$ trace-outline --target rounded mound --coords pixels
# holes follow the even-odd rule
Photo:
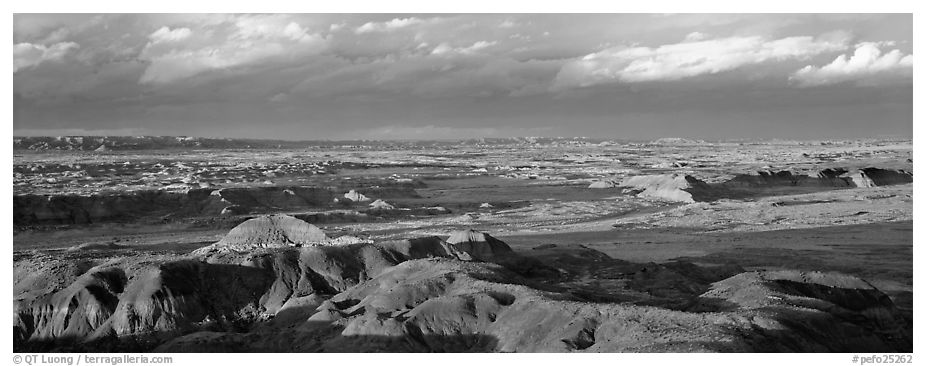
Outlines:
[[[253,248],[291,246],[298,246],[328,242],[326,234],[319,228],[304,221],[291,216],[280,214],[262,216],[248,220],[232,229],[223,239],[213,245],[214,249],[225,248],[235,250],[245,250]]]

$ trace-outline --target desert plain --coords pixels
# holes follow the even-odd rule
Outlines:
[[[13,177],[14,351],[97,352],[135,351],[140,352],[912,352],[913,293],[912,140],[890,138],[819,141],[752,140],[706,141],[672,138],[641,142],[579,138],[505,138],[452,141],[392,141],[301,142],[163,137],[85,137],[14,138]]]

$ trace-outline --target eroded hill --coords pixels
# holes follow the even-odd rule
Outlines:
[[[240,236],[244,234],[266,239],[267,233],[292,233],[294,224],[299,236],[316,231],[297,219],[257,218],[232,231],[225,242],[237,241],[233,250],[196,252],[192,254],[135,255],[118,251],[74,250],[61,255],[21,254],[15,259],[14,314],[15,351],[55,350],[112,351],[120,350],[190,352],[216,351],[303,352],[413,351],[484,352],[579,351],[635,351],[658,352],[698,351],[805,352],[908,352],[912,350],[912,328],[887,295],[862,279],[842,274],[807,271],[749,271],[733,266],[707,268],[688,262],[641,264],[616,260],[589,248],[547,248],[549,255],[524,257],[493,236],[473,231],[450,233],[449,238],[429,237],[397,241],[343,245],[288,241],[270,246]],[[590,272],[604,269],[610,273],[595,291],[597,296],[576,286]]]

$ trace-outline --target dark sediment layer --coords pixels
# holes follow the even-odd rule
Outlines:
[[[342,197],[347,190],[336,187],[322,187],[281,186],[269,187],[206,189],[191,189],[185,192],[172,192],[152,190],[113,194],[105,194],[81,196],[77,195],[13,195],[13,226],[38,225],[67,225],[112,222],[133,222],[145,219],[158,220],[163,218],[255,214],[286,210],[314,209],[319,210],[349,209],[357,206],[362,209],[368,209],[365,204],[353,204],[344,200],[335,203],[335,198]],[[413,185],[406,186],[366,188],[361,191],[374,197],[385,199],[418,197]]]

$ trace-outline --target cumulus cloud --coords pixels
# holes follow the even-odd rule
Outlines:
[[[304,42],[312,42],[318,40],[320,36],[316,34],[311,33],[296,22],[290,22],[283,30],[283,35],[295,41]]]
[[[708,37],[707,36],[707,35],[701,32],[693,32],[686,35],[685,40],[687,42],[694,42],[703,40]]]
[[[867,82],[872,82],[871,77],[876,76],[889,76],[908,77],[912,76],[913,60],[913,54],[904,55],[901,51],[896,49],[883,54],[879,45],[890,46],[890,43],[883,43],[866,42],[858,45],[851,56],[844,54],[840,55],[830,63],[821,67],[808,65],[798,70],[789,79],[800,86],[816,86],[850,81]]]
[[[262,16],[243,16],[235,20],[236,32],[231,35],[230,38],[245,40],[261,40],[288,39],[293,41],[310,42],[317,40],[322,37],[318,34],[312,33],[295,21],[289,21],[286,16],[280,15],[264,15]]]
[[[211,29],[199,38],[191,31],[185,28],[171,30],[165,26],[150,35],[151,40],[141,52],[139,58],[150,63],[138,81],[143,84],[163,84],[180,80],[212,70],[225,69],[253,64],[272,59],[277,60],[293,60],[307,55],[316,54],[322,51],[327,40],[319,34],[311,32],[298,23],[280,15],[262,15],[260,16],[240,16],[229,21],[233,27],[227,32],[219,32]]]
[[[834,88],[812,93],[787,93],[780,85],[805,64],[818,72],[842,53],[850,64],[858,41],[806,37],[795,39],[836,51],[784,51],[784,37],[821,34],[834,29],[858,30],[866,38],[876,28],[878,40],[895,40],[897,44],[879,43],[882,58],[895,48],[910,54],[910,15],[880,15],[882,20],[843,20],[830,15],[721,15],[697,14],[658,18],[646,15],[609,14],[543,15],[451,14],[439,15],[311,14],[15,14],[14,18],[14,102],[17,108],[16,125],[21,128],[58,127],[123,128],[128,120],[151,121],[163,134],[173,122],[179,131],[196,127],[204,133],[226,133],[231,122],[260,120],[281,128],[300,120],[335,121],[324,137],[346,129],[395,124],[467,127],[513,124],[534,125],[558,117],[595,120],[611,132],[618,116],[692,108],[736,114],[743,110],[790,110],[802,120],[820,120],[799,109],[814,104],[813,113],[846,113],[844,108],[818,108],[814,103],[820,100],[831,106],[868,104],[884,109],[884,101],[909,104],[908,89],[891,89],[879,94],[857,88]],[[690,82],[665,82],[604,90],[590,88],[551,96],[553,81],[564,87],[649,80],[699,80],[714,72],[727,74],[691,88]],[[442,136],[502,134],[507,131],[462,131],[433,128],[424,130]],[[273,133],[271,128],[256,128],[240,134],[286,134],[297,130]],[[394,128],[385,135],[405,136],[415,132]],[[879,80],[894,73],[879,73],[865,80]],[[192,127],[177,120],[202,122]]]
[[[41,44],[23,43],[15,44],[13,50],[13,59],[14,73],[22,69],[34,66],[46,61],[51,61],[58,60],[64,57],[70,50],[79,48],[79,44],[72,42],[60,42],[50,46],[46,46]]]
[[[431,54],[436,55],[459,54],[473,54],[481,50],[488,48],[497,44],[495,41],[478,41],[469,46],[463,47],[452,47],[446,42],[440,44],[432,50]]]
[[[46,36],[42,43],[58,43],[63,41],[71,35],[71,31],[67,28],[62,27],[57,29]]]
[[[527,60],[519,61],[508,58],[495,58],[480,54],[450,56],[423,54],[404,55],[400,63],[390,56],[367,63],[358,63],[343,59],[331,59],[336,63],[313,72],[291,89],[294,95],[317,97],[324,96],[365,95],[403,95],[429,99],[449,97],[484,97],[500,95],[534,95],[544,92],[562,64],[560,60]]]
[[[163,26],[148,36],[152,43],[169,42],[173,42],[182,40],[188,38],[192,33],[189,28],[178,28],[173,30],[166,26]]]
[[[758,36],[732,37],[696,41],[688,39],[684,42],[653,47],[614,47],[590,54],[564,65],[557,77],[554,88],[581,87],[605,83],[622,82],[672,81],[707,74],[714,74],[768,61],[798,60],[829,52],[845,50],[848,46],[845,38],[797,36],[771,40]],[[689,36],[688,38],[699,38],[704,35]]]
[[[403,28],[414,25],[420,24],[424,22],[422,19],[414,17],[410,17],[408,18],[397,18],[384,22],[368,22],[356,28],[355,32],[359,34],[374,32],[385,32]]]
[[[502,22],[499,25],[500,28],[513,28],[518,26],[518,24],[512,20],[511,19],[507,19]]]

